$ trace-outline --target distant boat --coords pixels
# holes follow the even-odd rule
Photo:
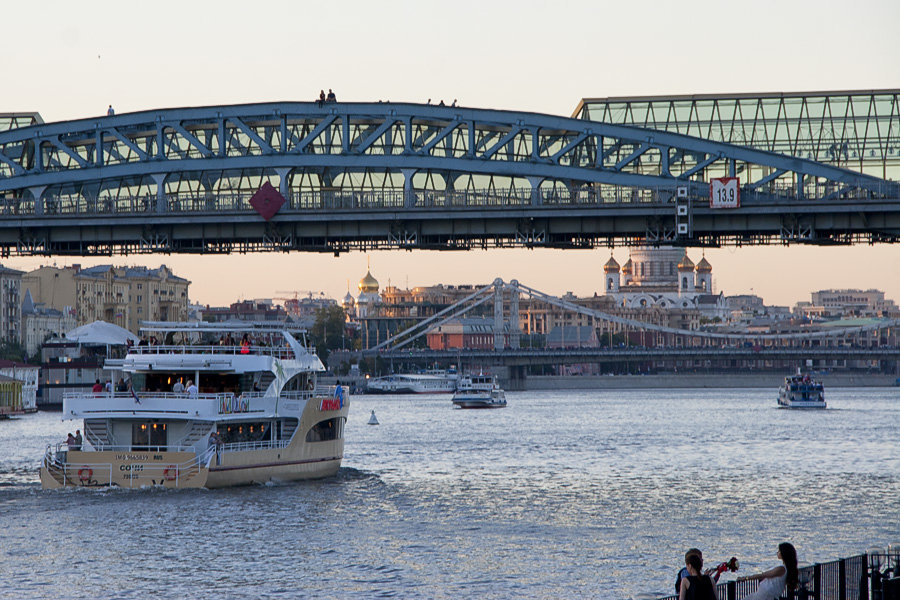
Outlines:
[[[431,370],[413,374],[397,374],[374,378],[367,382],[367,393],[409,394],[414,393],[424,394],[445,393],[453,393],[457,388],[458,372],[452,370]]]
[[[823,384],[807,375],[802,375],[798,374],[786,377],[784,382],[779,391],[778,406],[782,408],[826,408]]]
[[[497,383],[495,377],[488,375],[467,375],[459,379],[457,389],[452,399],[453,404],[461,408],[501,408],[507,405],[504,392]]]

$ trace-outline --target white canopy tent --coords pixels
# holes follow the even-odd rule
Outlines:
[[[102,345],[107,346],[126,345],[129,339],[135,344],[140,341],[138,337],[122,327],[106,322],[98,320],[92,323],[81,326],[74,329],[65,334],[65,339],[84,345]]]

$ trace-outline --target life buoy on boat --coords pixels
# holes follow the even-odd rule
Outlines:
[[[78,477],[80,481],[86,481],[92,479],[93,471],[89,468],[85,467],[78,470]]]
[[[166,467],[163,472],[163,476],[165,480],[169,481],[173,481],[177,478],[179,474],[179,470],[177,466],[171,465],[173,466]]]

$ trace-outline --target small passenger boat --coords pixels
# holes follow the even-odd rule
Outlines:
[[[325,369],[314,350],[305,344],[305,331],[271,323],[144,323],[143,331],[159,335],[163,344],[131,346],[123,360],[107,361],[107,367],[122,371],[115,391],[70,393],[63,397],[63,419],[83,419],[84,439],[82,446],[61,443],[47,449],[39,474],[43,488],[116,486],[130,488],[149,486],[214,488],[277,481],[319,478],[334,475],[340,466],[344,447],[344,429],[349,407],[349,393],[343,386],[318,386],[317,375]]]
[[[784,383],[779,390],[778,403],[779,408],[826,408],[823,384],[807,375],[803,375],[799,374],[786,377]]]
[[[505,393],[499,386],[493,375],[466,375],[460,378],[457,385],[457,389],[452,399],[453,404],[460,408],[501,408],[507,405]]]

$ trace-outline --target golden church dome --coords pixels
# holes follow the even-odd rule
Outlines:
[[[681,261],[676,267],[680,270],[694,270],[694,264],[692,260],[688,257],[686,253],[685,253]]]
[[[632,274],[633,270],[633,263],[631,258],[629,258],[622,268],[622,273],[625,274]]]
[[[604,272],[607,273],[614,272],[618,272],[620,267],[617,261],[611,256],[609,260],[605,263],[604,268]]]
[[[705,255],[697,265],[695,269],[699,272],[711,272],[712,268],[710,263],[706,260]]]
[[[358,287],[361,293],[377,293],[379,289],[379,283],[371,274],[368,270],[366,276],[359,281]]]

